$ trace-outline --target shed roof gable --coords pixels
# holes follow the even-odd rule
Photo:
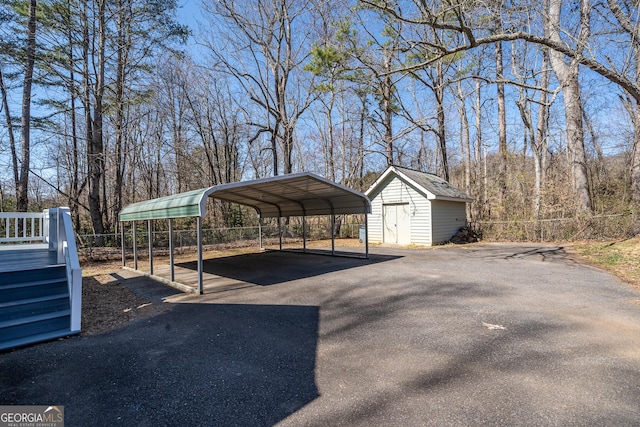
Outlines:
[[[389,179],[390,175],[394,175],[413,186],[427,198],[433,200],[445,200],[463,202],[472,202],[472,198],[462,191],[452,186],[446,181],[435,175],[406,168],[394,165],[392,165],[372,184],[365,194],[371,198],[375,197]]]

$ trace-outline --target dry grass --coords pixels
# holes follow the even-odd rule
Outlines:
[[[614,274],[624,281],[640,289],[640,235],[629,239],[605,242],[587,242],[577,243],[573,245],[574,250],[589,264],[596,266]]]

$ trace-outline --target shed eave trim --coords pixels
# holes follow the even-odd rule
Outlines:
[[[430,200],[438,200],[445,201],[460,202],[469,203],[473,202],[473,199],[467,198],[460,198],[450,197],[440,196],[436,196],[430,193],[429,197],[427,198]]]

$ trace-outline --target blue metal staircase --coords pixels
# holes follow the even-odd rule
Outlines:
[[[50,265],[26,270],[4,272],[0,274],[0,351],[28,344],[49,340],[73,334],[70,327],[71,313],[69,289],[65,265]]]

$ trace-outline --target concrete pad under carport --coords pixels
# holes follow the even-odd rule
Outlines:
[[[167,298],[173,308],[158,316],[100,336],[75,338],[0,355],[3,403],[58,401],[76,424],[95,420],[92,425],[112,425],[114,421],[139,425],[175,424],[182,421],[195,425],[585,425],[638,425],[640,394],[640,295],[608,274],[575,263],[562,247],[547,245],[472,245],[424,250],[377,248],[373,252],[393,257],[387,261],[293,278],[266,286],[258,285],[200,296],[178,295]],[[139,291],[140,277],[124,281]]]
[[[391,260],[398,257],[391,255],[376,254],[367,259],[353,257],[324,255],[297,251],[260,251],[219,257],[203,259],[203,273],[204,293],[216,293],[253,286],[268,286],[307,278]],[[197,289],[198,273],[196,261],[175,263],[175,281],[185,284],[190,284],[194,293]],[[155,269],[157,276],[168,277],[170,265],[156,265]]]

